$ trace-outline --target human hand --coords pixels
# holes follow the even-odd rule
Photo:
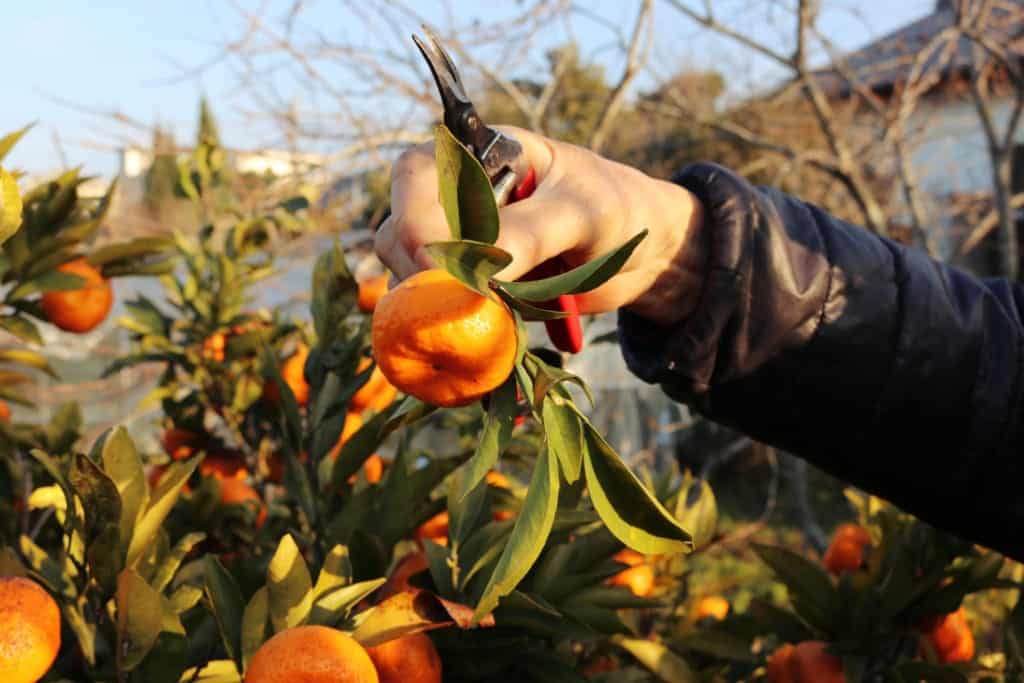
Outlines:
[[[652,178],[633,168],[602,157],[582,147],[552,140],[515,127],[495,126],[522,144],[527,163],[537,173],[537,188],[531,197],[500,208],[501,231],[496,245],[513,255],[512,263],[497,275],[504,280],[516,280],[546,260],[560,256],[571,268],[616,248],[645,228],[649,231],[620,272],[595,290],[577,296],[580,313],[601,313],[625,307],[657,323],[668,324],[685,318],[695,307],[706,258],[702,235],[702,207],[692,193],[673,183]],[[397,161],[392,171],[391,214],[376,233],[375,248],[379,257],[400,280],[435,265],[424,246],[451,238],[439,198],[433,142],[408,149]]]

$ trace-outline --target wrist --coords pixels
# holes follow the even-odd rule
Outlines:
[[[686,319],[696,308],[709,259],[703,205],[693,193],[677,184],[660,180],[652,180],[657,186],[657,197],[652,215],[665,222],[659,231],[666,238],[654,246],[657,251],[651,260],[654,272],[650,287],[624,308],[634,314],[661,325],[671,325]]]

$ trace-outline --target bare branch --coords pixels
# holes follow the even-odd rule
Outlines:
[[[686,5],[680,0],[667,0],[669,4],[695,22],[735,41],[784,66],[790,67],[793,63],[791,59],[761,43],[718,22],[713,16],[711,2],[705,2],[705,14],[701,15]]]
[[[643,38],[644,30],[651,16],[653,0],[643,0],[630,41],[626,62],[623,73],[617,84],[612,90],[596,125],[590,137],[589,146],[592,150],[599,153],[603,147],[611,127],[621,108],[625,95],[626,90],[640,69],[646,54],[646,46],[650,43]]]

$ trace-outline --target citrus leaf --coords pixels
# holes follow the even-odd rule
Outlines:
[[[215,555],[207,555],[204,559],[204,578],[205,592],[212,606],[214,615],[226,652],[236,663],[241,672],[242,662],[241,635],[244,606],[243,599],[238,585]]]
[[[118,426],[104,442],[101,457],[103,469],[115,484],[121,501],[120,532],[120,540],[122,547],[122,552],[126,552],[135,525],[147,505],[149,496],[144,469],[134,443],[123,426]]]
[[[348,548],[342,545],[335,545],[325,559],[317,578],[313,591],[315,599],[336,588],[347,585],[352,582],[352,566]]]
[[[319,256],[314,267],[312,278],[312,292],[311,313],[320,347],[329,348],[337,335],[342,323],[355,306],[358,293],[358,287],[354,277],[349,269],[340,246],[336,242],[330,249]]]
[[[6,135],[0,138],[0,162],[8,155],[11,150],[19,141],[35,124],[30,124],[22,128]]]
[[[426,245],[425,249],[439,266],[468,287],[485,296],[493,299],[497,296],[490,287],[491,278],[512,262],[511,254],[493,245],[474,241],[465,240],[461,241],[437,242]]]
[[[382,439],[401,427],[411,425],[429,416],[438,410],[438,406],[426,404],[412,396],[408,396],[394,409],[393,413],[381,428],[380,438]]]
[[[160,594],[151,587],[131,568],[123,570],[118,576],[115,602],[116,606],[117,646],[117,669],[122,672],[130,671],[140,663],[155,643],[162,628],[163,620],[163,602]]]
[[[9,362],[24,365],[38,369],[42,371],[49,376],[55,379],[57,378],[57,374],[50,365],[46,357],[39,353],[24,349],[5,349],[0,351],[0,362]]]
[[[187,669],[180,677],[179,683],[241,683],[242,679],[233,660],[212,660],[200,666]]]
[[[276,632],[300,625],[308,616],[312,603],[312,583],[308,568],[291,534],[286,534],[281,540],[267,570],[267,586],[269,593],[269,606],[271,621]]]
[[[22,223],[22,201],[16,180],[11,174],[0,167],[0,244],[2,244],[16,232]]]
[[[443,123],[435,128],[435,159],[438,173],[439,197],[447,219],[453,240],[472,240],[492,244],[497,240],[499,229],[498,210],[490,180],[480,163],[469,149],[456,139]]]
[[[355,628],[351,636],[364,647],[370,647],[406,635],[451,626],[455,621],[442,602],[435,596],[425,591],[404,591],[388,598],[377,605],[358,614],[353,620]]]
[[[20,283],[7,295],[8,301],[17,301],[38,293],[54,291],[70,291],[81,289],[87,281],[82,277],[74,274],[52,270]]]
[[[41,335],[35,323],[27,318],[19,314],[8,315],[0,316],[0,328],[24,341],[31,343],[40,345],[43,343]]]
[[[91,265],[102,267],[113,262],[160,254],[170,251],[174,244],[173,239],[166,237],[140,237],[128,241],[120,242],[97,249],[89,254],[87,260]]]
[[[376,414],[361,425],[343,445],[336,458],[332,461],[328,459],[323,460],[324,467],[329,467],[330,477],[323,477],[324,481],[330,482],[330,486],[336,490],[352,475],[356,473],[365,462],[380,446],[382,439],[380,435],[383,426],[387,423],[391,416],[391,410],[395,407],[393,403],[391,408]]]
[[[464,469],[457,473],[450,482],[447,502],[449,519],[448,536],[453,552],[458,553],[462,545],[477,526],[487,499],[487,488],[481,476],[474,488],[467,491],[464,490],[464,483],[469,473]]]
[[[155,539],[165,519],[177,500],[184,485],[202,459],[202,456],[171,463],[161,479],[159,484],[151,494],[149,506],[135,527],[128,549],[126,562],[128,566],[134,566],[146,552]]]
[[[567,483],[572,484],[578,480],[581,474],[583,459],[582,455],[584,447],[582,426],[576,412],[565,403],[564,397],[556,393],[547,395],[543,402],[541,411],[544,430],[549,450],[553,453],[560,466]]]
[[[551,277],[528,281],[511,282],[499,281],[500,285],[514,297],[534,302],[545,302],[566,294],[577,294],[591,291],[604,283],[620,271],[635,249],[649,232],[645,229],[616,249],[568,271]]]
[[[649,670],[665,683],[697,683],[701,680],[683,659],[671,651],[667,646],[660,642],[636,638],[629,638],[617,635],[612,637],[611,641],[628,652]]]
[[[517,411],[516,390],[516,380],[513,374],[497,389],[489,395],[489,405],[474,455],[466,464],[457,500],[462,501],[472,491],[476,489],[480,483],[494,466],[509,440],[511,436]]]
[[[681,525],[689,531],[693,539],[694,546],[698,548],[709,542],[714,534],[717,522],[717,506],[714,494],[706,480],[699,479],[691,481],[686,489],[679,492],[674,511],[674,515]]]
[[[82,605],[85,599],[79,598],[78,604],[65,602],[62,606],[62,613],[64,618],[75,638],[76,645],[80,649],[83,659],[91,665],[95,665],[95,653],[96,625],[86,618]]]
[[[536,461],[526,497],[504,550],[474,611],[473,620],[477,622],[496,607],[500,599],[514,590],[536,561],[542,551],[552,527],[557,507],[559,486],[558,465],[548,449],[543,449]]]
[[[93,574],[106,595],[111,595],[116,588],[119,573],[123,566],[123,555],[121,551],[119,525],[121,517],[122,505],[115,483],[87,456],[78,452],[72,461],[69,477],[75,493],[80,499],[85,512],[85,523],[84,536],[86,547],[86,559]]]
[[[269,622],[269,595],[267,587],[263,586],[256,591],[245,607],[243,612],[240,636],[240,646],[242,655],[243,671],[247,668],[249,662],[254,654],[267,638]]]
[[[583,418],[585,448],[583,458],[587,484],[592,502],[601,519],[616,538],[629,547],[644,554],[661,554],[688,552],[692,550],[691,536],[651,493],[645,488],[588,420]]]
[[[536,411],[541,412],[542,403],[546,395],[563,382],[572,382],[581,388],[593,406],[594,399],[590,389],[582,379],[574,374],[548,364],[535,354],[527,352],[524,357],[524,363],[531,376],[533,383],[533,392],[532,401]]]
[[[506,304],[511,308],[520,314],[525,321],[541,321],[561,319],[568,317],[570,313],[560,310],[548,309],[535,306],[523,300],[516,298],[500,285],[494,284],[493,288]]]
[[[385,583],[386,579],[382,577],[345,586],[340,586],[328,591],[319,597],[314,604],[307,623],[312,624],[332,626],[347,618],[349,614],[359,603],[370,595]]]
[[[826,629],[839,608],[839,595],[828,574],[816,563],[788,549],[755,543],[751,543],[751,548],[775,573],[778,579],[785,585],[794,608],[813,627]]]

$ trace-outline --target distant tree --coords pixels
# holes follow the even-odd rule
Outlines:
[[[156,218],[160,218],[162,209],[175,200],[175,188],[177,184],[178,172],[176,155],[177,151],[175,141],[171,132],[159,125],[154,129],[152,144],[152,163],[145,176],[143,202],[147,210]]]

